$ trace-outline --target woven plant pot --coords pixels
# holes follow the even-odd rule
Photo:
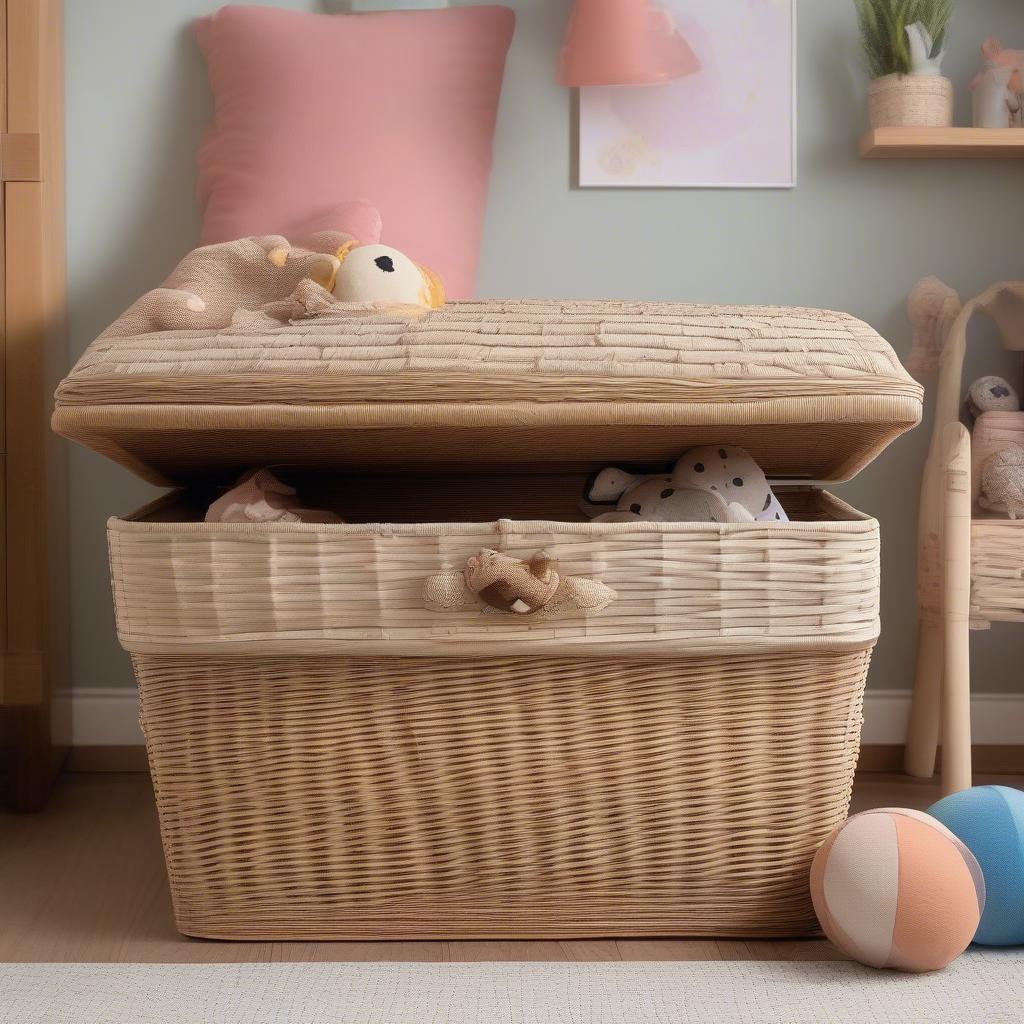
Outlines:
[[[870,82],[868,101],[870,128],[897,127],[950,127],[953,123],[953,85],[949,79],[937,76],[892,74]]]

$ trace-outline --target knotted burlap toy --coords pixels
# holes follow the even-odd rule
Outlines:
[[[609,606],[616,597],[615,592],[600,582],[584,577],[560,575],[555,560],[542,551],[526,562],[490,549],[485,549],[469,559],[463,571],[449,571],[429,577],[424,584],[424,600],[427,608],[436,611],[463,610],[474,607],[484,612],[499,612],[539,618],[567,617],[598,612]]]

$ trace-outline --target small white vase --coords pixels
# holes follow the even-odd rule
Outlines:
[[[976,128],[999,129],[1009,128],[1012,122],[1011,113],[1012,106],[1018,103],[1018,98],[1006,88],[1014,70],[1009,67],[991,67],[980,73],[971,85],[973,112],[973,124]]]

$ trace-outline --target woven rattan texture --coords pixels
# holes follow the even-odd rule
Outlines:
[[[823,838],[846,815],[857,754],[867,650],[857,652],[649,661],[566,659],[262,659],[135,656],[141,704],[178,927],[187,934],[228,939],[316,939],[650,935],[794,936],[816,929],[806,881],[811,857]]]
[[[138,653],[183,652],[418,655],[580,654],[587,655],[641,653],[657,659],[685,654],[860,648],[878,636],[879,526],[833,498],[821,495],[820,522],[781,524],[584,524],[545,522],[447,523],[396,525],[212,524],[110,520],[109,541],[119,639],[127,650]],[[427,610],[422,596],[425,579],[444,570],[460,568],[484,547],[528,560],[545,549],[568,575],[596,578],[616,590],[617,600],[600,614],[537,623],[521,616]]]
[[[518,301],[457,302],[423,315],[324,316],[261,333],[180,331],[99,340],[89,347],[57,394],[61,402],[181,401],[174,379],[207,379],[201,394],[192,383],[186,396],[192,401],[251,402],[255,398],[245,378],[258,377],[264,399],[302,402],[329,401],[344,393],[346,377],[390,377],[417,370],[446,376],[453,387],[481,373],[514,378],[508,385],[536,399],[541,386],[529,383],[532,377],[553,378],[545,386],[557,391],[559,376],[620,378],[628,399],[634,399],[627,378],[777,380],[830,379],[865,383],[872,391],[872,378],[888,377],[912,394],[917,390],[886,342],[868,326],[847,314],[772,307],[723,307],[661,303]],[[155,379],[161,384],[146,387],[142,382]],[[402,392],[397,400],[416,400]]]
[[[987,628],[993,621],[1024,622],[1024,520],[994,519],[975,519],[972,524],[971,567],[972,586],[971,597],[971,618],[973,628]]]
[[[596,468],[615,458],[661,463],[702,442],[746,445],[772,476],[848,479],[920,418],[922,389],[906,374],[889,345],[864,323],[844,314],[801,309],[532,300],[454,303],[424,315],[325,316],[265,330],[162,332],[133,337],[104,337],[90,347],[57,392],[56,430],[114,459],[153,482],[185,481],[199,473],[230,475],[251,464],[275,462],[338,467],[364,463],[368,450],[383,463],[564,463]]]

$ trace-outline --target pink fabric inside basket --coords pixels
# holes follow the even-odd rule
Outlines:
[[[310,14],[265,7],[228,6],[194,25],[206,61],[215,102],[215,121],[199,152],[198,195],[204,211],[202,241],[206,244],[253,235],[325,228],[347,231],[367,243],[383,219],[383,240],[440,274],[451,298],[472,295],[492,157],[492,141],[505,60],[514,27],[514,13],[498,5],[351,15]]]

